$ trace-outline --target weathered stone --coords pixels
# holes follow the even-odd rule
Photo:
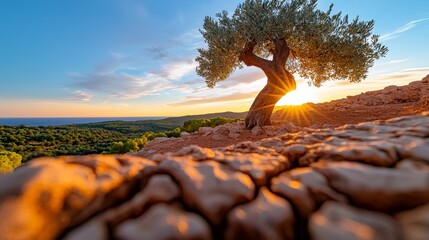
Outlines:
[[[33,160],[24,167],[17,169],[14,174],[3,176],[0,181],[0,217],[9,221],[0,221],[0,230],[3,239],[48,239],[55,238],[65,228],[70,225],[78,224],[88,218],[96,212],[102,210],[119,201],[123,201],[128,195],[129,190],[142,179],[142,175],[149,174],[154,163],[144,159],[127,155],[113,156],[90,155],[82,157],[42,158]]]
[[[407,159],[404,159],[396,164],[395,168],[399,170],[410,171],[424,171],[429,173],[429,164],[428,164],[424,162]]]
[[[89,239],[93,240],[106,240],[110,239],[109,236],[109,232],[108,228],[103,222],[99,221],[91,221],[88,223],[86,223],[76,229],[73,230],[66,235],[63,239],[64,240],[79,240],[91,238]]]
[[[308,218],[311,213],[315,210],[316,204],[313,198],[312,194],[308,188],[298,180],[292,180],[289,174],[284,173],[277,177],[274,178],[271,183],[271,190],[278,195],[283,197],[290,201],[301,217]]]
[[[404,232],[404,239],[409,240],[427,240],[429,233],[429,204],[407,211],[399,213],[396,218],[401,225]]]
[[[328,201],[329,200],[333,200],[343,202],[347,202],[346,197],[336,192],[330,187],[328,182],[326,178],[321,174],[310,168],[298,168],[292,170],[287,173],[284,173],[285,177],[289,177],[292,180],[300,181],[303,184],[310,190],[314,199],[320,202]]]
[[[205,216],[214,224],[220,224],[223,218],[230,209],[237,204],[247,202],[251,200],[254,194],[255,187],[250,178],[250,177],[240,172],[234,172],[218,163],[213,161],[209,161],[197,162],[184,159],[179,161],[168,160],[162,161],[159,165],[159,170],[170,174],[180,185],[185,203],[190,207],[196,210]]]
[[[263,133],[263,129],[259,126],[255,126],[251,131],[253,135],[261,135]]]
[[[269,147],[263,147],[264,141],[258,142],[245,141],[228,147],[224,148],[225,151],[231,152],[250,153],[268,154],[275,155],[278,153],[273,149]]]
[[[181,190],[178,187],[168,175],[156,175],[151,177],[143,190],[137,193],[132,199],[117,207],[109,209],[93,218],[82,226],[75,229],[65,237],[68,240],[76,239],[75,240],[83,239],[83,235],[91,236],[91,239],[107,239],[108,233],[107,229],[117,225],[128,219],[140,216],[143,212],[145,210],[152,205],[158,203],[163,203],[172,201],[178,198]]]
[[[174,139],[173,138],[163,137],[158,137],[154,139],[153,140],[148,142],[149,143],[146,143],[145,147],[155,146],[159,144],[163,143],[167,141],[174,141]]]
[[[291,162],[295,162],[304,155],[308,151],[308,147],[306,145],[300,144],[295,144],[297,145],[292,145],[285,148],[280,152],[287,157]]]
[[[266,154],[264,155],[256,153],[229,153],[227,152],[223,154],[219,154],[213,159],[216,161],[224,164],[228,166],[237,171],[243,172],[249,175],[258,186],[266,185],[270,178],[289,168],[291,166],[287,158],[283,156],[279,155],[274,155]]]
[[[351,202],[358,206],[373,210],[389,212],[394,212],[415,207],[424,204],[429,203],[429,175],[423,172],[416,172],[412,174],[406,171],[401,171],[393,169],[372,167],[372,166],[357,163],[345,162],[327,162],[314,164],[314,168],[325,176],[326,176],[331,186],[337,191],[347,196]]]
[[[179,198],[180,194],[180,190],[176,184],[173,181],[170,176],[166,175],[156,175],[151,177],[144,189],[138,193],[130,200],[126,203],[110,210],[105,213],[100,217],[110,226],[115,225],[123,221],[128,218],[132,217],[137,216],[143,212],[147,207],[153,204],[163,202],[168,202],[173,200]]]
[[[200,127],[198,130],[199,133],[202,133],[206,135],[211,134],[213,132],[213,128],[209,127]]]
[[[427,162],[429,165],[429,140],[425,141],[414,141],[408,144],[405,149],[406,149],[404,153],[404,157],[423,161]]]
[[[261,188],[257,197],[254,201],[234,208],[228,215],[228,226],[226,230],[225,239],[265,239],[267,240],[294,239],[294,231],[295,219],[293,211],[289,203],[285,200],[271,193],[266,187]]]
[[[211,149],[207,148],[203,148],[196,145],[192,145],[183,148],[175,153],[169,154],[171,157],[188,156],[192,157],[194,159],[199,161],[212,159],[216,156],[217,152]],[[157,157],[157,159],[162,159],[169,158],[165,155],[160,155],[162,156]]]
[[[186,132],[181,132],[180,135],[180,137],[185,137],[191,135],[190,133]]]
[[[278,128],[274,126],[263,126],[262,129],[263,133],[264,133],[269,136],[273,136],[278,135],[277,132]]]
[[[346,146],[340,146],[338,147],[330,145],[324,145],[316,151],[320,153],[319,156],[324,159],[334,160],[341,161],[353,161],[367,163],[377,166],[391,166],[395,164],[398,159],[391,156],[385,152],[366,144],[357,143]]]
[[[399,240],[401,237],[398,224],[388,215],[359,209],[339,203],[331,202],[327,202],[322,206],[320,210],[311,217],[309,223],[309,229],[312,239],[319,240],[331,239],[352,240],[377,240],[381,239],[386,240]]]
[[[229,128],[227,126],[223,125],[218,125],[220,126],[216,126],[213,130],[213,134],[217,134],[227,136],[229,133]]]
[[[382,90],[383,95],[384,94],[389,94],[393,92],[396,92],[398,89],[398,87],[393,85],[386,87]]]
[[[114,232],[116,238],[125,240],[150,239],[168,240],[173,239],[187,239],[191,240],[196,239],[211,239],[211,231],[209,225],[205,222],[203,218],[194,213],[186,212],[177,208],[163,204],[159,204],[150,208],[147,212],[137,219],[128,220],[117,227]]]
[[[228,137],[231,138],[239,138],[243,132],[244,130],[244,124],[243,126],[236,124],[228,124],[229,132]]]

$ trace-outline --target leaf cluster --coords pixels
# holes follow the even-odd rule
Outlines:
[[[280,39],[285,41],[290,51],[285,67],[287,71],[298,74],[302,77],[310,80],[314,85],[319,86],[326,80],[346,79],[352,82],[357,82],[365,78],[369,68],[373,65],[374,61],[387,53],[387,48],[378,42],[378,36],[372,34],[374,21],[360,21],[358,16],[352,20],[341,12],[332,14],[333,6],[332,4],[326,12],[317,8],[317,0],[247,0],[239,5],[230,17],[226,11],[217,14],[215,18],[206,17],[201,32],[209,48],[203,49],[198,49],[200,55],[195,59],[199,64],[196,72],[205,79],[208,87],[214,87],[217,82],[227,79],[235,69],[244,67],[239,57],[249,42],[256,42],[254,53],[263,58],[270,60],[275,50],[273,40]]]

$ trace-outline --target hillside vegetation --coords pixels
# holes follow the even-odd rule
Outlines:
[[[118,153],[135,152],[142,148],[147,142],[159,137],[180,137],[181,132],[185,131],[192,132],[196,131],[200,127],[209,126],[211,127],[230,122],[234,122],[240,120],[221,117],[209,119],[204,118],[197,120],[193,119],[197,116],[189,116],[185,117],[159,120],[128,122],[124,121],[95,123],[69,126],[45,127],[5,126],[0,126],[0,151],[5,150],[20,154],[24,162],[36,157],[45,156],[74,155],[83,155],[97,153]]]

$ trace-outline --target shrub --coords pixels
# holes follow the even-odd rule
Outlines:
[[[17,167],[21,165],[22,156],[21,155],[14,152],[6,151],[0,151],[0,173],[6,173],[11,172]]]
[[[195,132],[201,127],[216,127],[216,126],[234,122],[241,121],[241,119],[233,119],[221,117],[215,117],[217,118],[206,119],[202,119],[190,120],[186,121],[183,125],[183,130],[190,133]]]

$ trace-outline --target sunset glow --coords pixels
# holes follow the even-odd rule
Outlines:
[[[305,83],[301,84],[297,84],[297,89],[286,94],[277,104],[277,106],[290,105],[301,105],[305,103],[312,102],[318,102],[318,99],[315,90],[315,88],[309,86]]]

